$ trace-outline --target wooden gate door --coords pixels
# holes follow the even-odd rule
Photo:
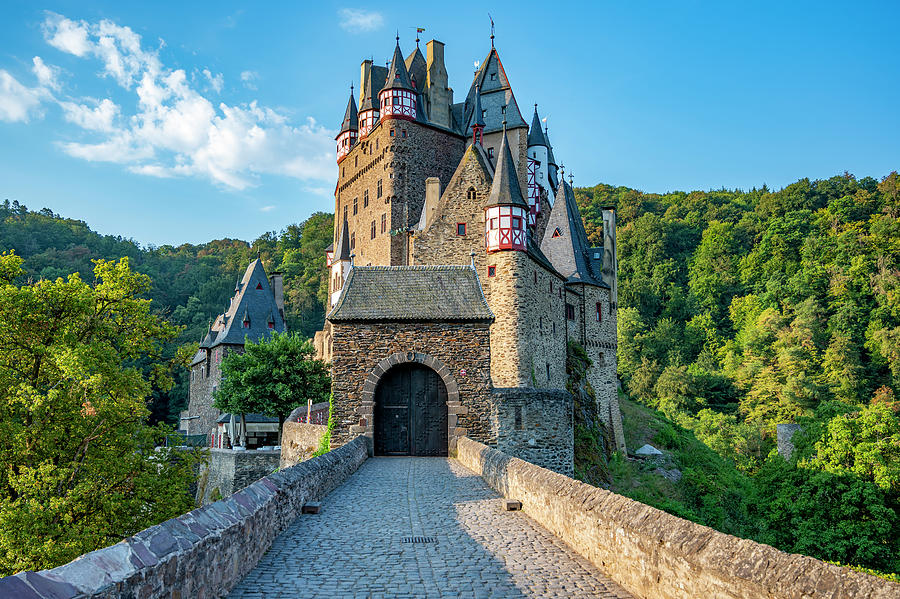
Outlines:
[[[447,425],[447,394],[445,385],[435,371],[418,364],[404,364],[391,369],[380,381],[375,394],[375,453],[379,455],[445,456],[448,452]]]

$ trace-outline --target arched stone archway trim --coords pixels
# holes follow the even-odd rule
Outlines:
[[[421,364],[435,371],[444,383],[447,391],[448,423],[448,451],[455,451],[457,439],[467,434],[467,429],[458,427],[458,415],[464,414],[468,411],[460,402],[458,385],[449,368],[442,361],[430,355],[412,351],[408,352],[397,352],[380,361],[367,376],[364,382],[361,394],[360,425],[364,430],[363,434],[374,441],[374,415],[375,393],[378,383],[385,373],[393,367],[401,364],[414,363]]]

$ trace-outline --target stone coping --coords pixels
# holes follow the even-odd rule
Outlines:
[[[300,515],[303,504],[319,500],[347,479],[368,458],[366,442],[361,436],[333,451],[266,476],[227,498],[144,530],[121,542],[86,554],[63,566],[38,572],[24,572],[0,579],[0,597],[22,599],[140,598],[145,599],[179,599],[223,597],[248,572],[253,568],[276,536]]]
[[[748,599],[784,599],[841,598],[894,599],[900,597],[900,584],[801,555],[785,553],[770,546],[731,536],[669,514],[641,503],[553,472],[505,454],[463,436],[457,443],[457,457],[461,463],[483,477],[490,486],[506,497],[521,501],[523,511],[597,566],[628,591],[644,599],[685,599],[708,598]]]

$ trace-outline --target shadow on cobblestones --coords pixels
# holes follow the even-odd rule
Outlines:
[[[231,593],[232,599],[330,597],[391,598],[402,597],[431,598],[630,597],[589,563],[520,512],[501,512],[499,497],[479,477],[453,460],[442,458],[370,458],[349,480],[323,500],[321,514],[300,516],[275,542],[259,563]],[[432,537],[433,543],[403,543],[404,537]]]

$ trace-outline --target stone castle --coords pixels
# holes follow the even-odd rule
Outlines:
[[[565,389],[567,344],[571,339],[585,347],[592,362],[587,378],[595,392],[600,413],[617,448],[624,449],[616,380],[616,258],[614,210],[603,210],[603,246],[590,246],[570,183],[565,181],[535,105],[530,127],[523,118],[492,38],[490,48],[462,102],[454,102],[444,63],[444,43],[433,40],[404,58],[398,40],[388,67],[362,61],[358,104],[352,88],[337,140],[338,181],[336,185],[334,243],[326,253],[330,298],[324,329],[314,336],[318,356],[333,365],[334,446],[364,434],[376,455],[448,455],[464,435],[546,467],[571,474],[573,466],[573,399]]]

